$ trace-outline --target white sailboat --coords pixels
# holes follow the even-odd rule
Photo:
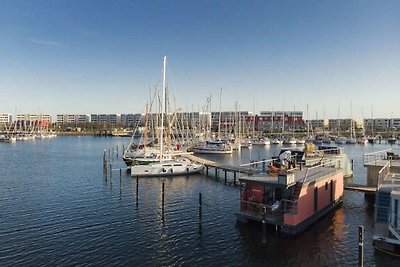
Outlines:
[[[168,153],[164,153],[164,114],[167,114],[166,101],[166,57],[164,57],[163,66],[163,82],[162,101],[161,124],[160,141],[159,162],[152,163],[145,165],[137,165],[131,166],[131,177],[150,177],[166,176],[187,175],[201,172],[204,168],[204,165],[200,164],[193,163],[188,159],[181,156],[174,159],[170,159],[166,160],[165,157],[169,156]],[[175,153],[174,156],[178,156]]]

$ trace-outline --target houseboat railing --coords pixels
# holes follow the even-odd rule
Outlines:
[[[337,147],[336,148],[332,148],[322,149],[317,150],[316,152],[320,154],[322,153],[323,154],[343,154],[344,150],[343,148]]]
[[[268,170],[268,166],[273,163],[280,160],[278,159],[267,159],[269,160],[254,161],[249,163],[241,164],[240,167],[243,168],[248,168],[254,172],[255,173],[266,173]]]
[[[387,162],[381,169],[378,173],[378,179],[377,188],[379,188],[382,184],[385,178],[389,173],[390,171],[391,162],[389,159]]]
[[[370,164],[374,164],[376,165],[378,160],[386,160],[387,158],[387,152],[393,152],[393,149],[385,149],[387,150],[376,151],[378,152],[368,153],[363,155],[363,161],[364,165]]]
[[[252,201],[240,200],[241,206],[240,204],[241,209],[239,210],[244,211],[248,211],[261,215],[267,214],[265,215],[271,215],[278,211],[281,205],[276,204],[270,205],[265,204]]]
[[[297,214],[298,210],[298,200],[292,200],[282,199],[284,213],[287,214]]]

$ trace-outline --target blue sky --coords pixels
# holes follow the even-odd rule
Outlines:
[[[370,117],[372,109],[374,117],[400,117],[400,1],[394,1],[165,1],[119,1],[81,0],[31,1],[5,0],[0,3],[0,112],[19,113],[129,113],[144,112],[144,107],[149,98],[149,88],[160,84],[163,55],[168,57],[168,85],[177,105],[188,111],[199,111],[205,106],[207,96],[211,95],[213,110],[219,110],[219,94],[222,87],[222,110],[233,110],[236,100],[242,110],[256,110],[305,110],[308,104],[310,117],[328,118],[349,117],[351,105],[354,117]]]

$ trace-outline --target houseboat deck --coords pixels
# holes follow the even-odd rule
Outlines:
[[[335,173],[339,171],[339,170],[328,167],[320,167],[318,168],[312,168],[300,170],[301,169],[294,169],[293,171],[294,179],[293,183],[300,182],[306,182],[304,183],[315,181],[324,177]],[[259,173],[257,174],[240,177],[239,181],[250,181],[255,183],[268,184],[281,184],[279,180],[279,175],[271,175],[267,173]],[[281,186],[287,186],[292,184],[285,185]]]

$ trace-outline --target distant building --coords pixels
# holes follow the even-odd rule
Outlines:
[[[90,122],[91,117],[90,116],[89,114],[79,114],[77,117],[77,122],[80,123],[86,123]]]
[[[98,114],[91,114],[90,117],[90,122],[99,122]]]
[[[121,114],[108,114],[107,117],[107,122],[113,124],[120,124],[121,122]]]
[[[99,114],[98,117],[98,122],[105,123],[107,123],[107,114]]]
[[[374,119],[374,129],[377,131],[384,131],[388,129],[389,129],[390,123],[390,119],[386,118],[376,118],[378,119]]]
[[[390,119],[390,127],[396,130],[400,130],[400,118],[394,118]]]
[[[12,114],[6,113],[0,113],[0,124],[10,124],[12,121]]]
[[[266,130],[270,131],[277,132],[284,130],[295,130],[304,129],[303,111],[261,111],[258,120],[258,130]]]
[[[320,130],[327,129],[329,126],[329,120],[327,119],[314,119],[305,122],[305,128],[307,129],[308,125],[307,127],[308,124],[310,128],[310,130]]]

